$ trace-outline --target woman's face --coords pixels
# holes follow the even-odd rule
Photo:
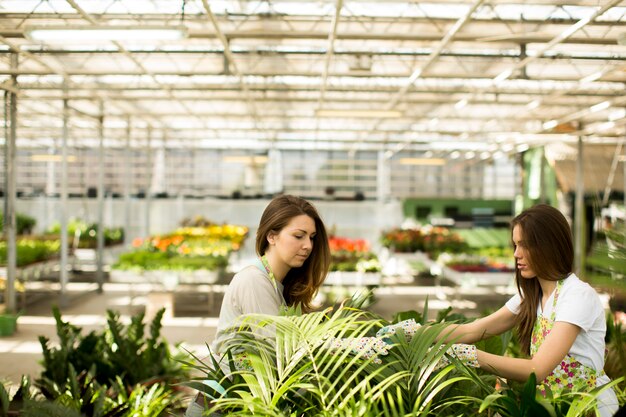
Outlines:
[[[313,250],[313,241],[316,234],[316,229],[314,220],[310,217],[306,215],[300,215],[291,219],[291,220],[279,233],[268,236],[268,241],[277,259],[290,268],[297,268],[302,266]]]
[[[520,272],[521,276],[528,279],[536,277],[536,273],[534,272],[530,266],[531,261],[530,256],[527,249],[526,244],[523,239],[522,229],[519,224],[513,227],[512,237],[514,248],[514,256],[516,263],[517,268]]]

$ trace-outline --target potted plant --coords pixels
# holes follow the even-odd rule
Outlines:
[[[17,321],[19,314],[8,311],[4,308],[0,310],[0,337],[13,335],[17,329]],[[0,294],[4,293],[6,286],[6,277],[0,277]],[[25,289],[22,283],[18,281],[16,281],[14,286],[16,290],[16,292],[23,293]]]
[[[17,321],[18,315],[16,314],[8,313],[0,313],[0,337],[9,336],[13,335],[17,328]]]

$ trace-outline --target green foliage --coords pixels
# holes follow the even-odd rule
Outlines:
[[[118,260],[112,267],[115,269],[136,271],[149,270],[178,270],[182,271],[197,270],[201,269],[213,271],[226,268],[228,261],[227,257],[219,255],[215,256],[180,256],[167,252],[157,252],[145,250],[140,250],[121,254]]]
[[[494,252],[491,253],[502,253],[496,250],[511,247],[511,231],[507,228],[472,228],[470,229],[459,229],[457,232],[467,243],[472,250],[483,249],[487,249]]]
[[[36,224],[36,219],[30,216],[20,213],[16,213],[16,235],[22,235],[31,234],[33,229]],[[0,233],[4,233],[4,216],[3,212],[0,212]]]
[[[624,277],[626,277],[626,250],[617,248],[615,249],[610,249],[605,243],[596,243],[591,253],[586,259],[586,264],[587,268],[606,274],[612,274],[622,289],[626,289],[626,284],[624,281]]]
[[[212,401],[213,410],[235,416],[468,416],[477,415],[509,417],[536,416],[578,416],[593,411],[600,388],[590,392],[569,392],[556,397],[549,393],[545,397],[539,392],[533,375],[525,384],[504,384],[493,375],[466,366],[453,357],[448,358],[452,364],[440,370],[437,365],[451,343],[442,343],[451,316],[449,309],[440,315],[441,322],[427,322],[427,305],[423,314],[412,311],[397,313],[394,322],[411,318],[423,324],[409,340],[401,330],[389,337],[390,347],[388,355],[379,357],[383,363],[377,364],[350,350],[331,351],[326,348],[328,338],[360,337],[372,334],[383,322],[356,308],[342,308],[300,316],[291,311],[285,316],[250,315],[226,345],[227,352],[222,359],[210,355],[206,361],[191,365],[203,376],[184,384],[202,392]],[[482,341],[479,348],[495,354],[503,354],[513,339],[509,333]],[[250,369],[237,370],[235,357],[243,352],[248,357]]]
[[[401,229],[397,228],[386,231],[384,231],[380,239],[382,245],[392,249],[397,252],[413,252],[420,251],[428,253],[434,260],[440,253],[460,253],[465,252],[468,248],[467,244],[459,234],[442,227],[426,227],[419,229]]]
[[[381,272],[382,267],[376,255],[370,252],[365,253],[342,251],[332,252],[332,260],[330,268],[331,271],[337,271],[352,272],[356,271],[363,272]]]
[[[626,379],[626,330],[622,328],[621,322],[615,320],[613,313],[609,313],[607,316],[607,321],[606,344],[607,351],[604,370],[609,377],[614,380],[620,378],[620,377]],[[626,389],[626,382],[622,381],[620,388]]]
[[[185,372],[177,361],[172,358],[169,351],[169,347],[166,341],[160,337],[161,322],[165,309],[163,308],[157,313],[150,326],[150,334],[144,338],[143,313],[133,316],[129,325],[125,327],[121,322],[119,316],[116,312],[108,311],[107,316],[108,331],[105,333],[106,343],[105,357],[109,360],[116,375],[122,377],[124,382],[131,385],[142,383],[155,378],[160,378],[168,380],[174,380],[185,375]]]
[[[78,234],[79,238],[78,243],[78,248],[95,248],[97,245],[97,241],[98,223],[93,223],[89,224],[79,219],[72,219],[68,222],[67,229],[68,235],[71,239]],[[124,242],[124,231],[122,227],[110,228],[105,227],[103,232],[104,234],[104,242],[105,246],[119,244]],[[59,235],[61,231],[61,225],[57,222],[46,230],[47,234]]]
[[[163,384],[153,384],[148,387],[144,385],[135,385],[130,391],[126,389],[122,380],[118,377],[114,386],[117,395],[115,398],[116,403],[124,406],[124,413],[121,417],[133,417],[137,416],[148,417],[157,417],[166,415],[167,411],[173,408],[179,408],[181,404],[180,397],[172,394],[168,387]]]
[[[16,262],[17,266],[22,266],[37,262],[46,260],[59,254],[60,246],[60,240],[54,240],[19,239],[16,244],[16,248],[17,252],[16,257]],[[7,245],[6,241],[0,241],[0,265],[6,265],[7,261]]]
[[[30,376],[23,376],[16,392],[10,397],[8,392],[2,383],[0,386],[0,417],[6,417],[9,415],[9,411],[14,411],[19,410],[24,403],[28,401],[33,397],[32,393]]]
[[[23,417],[84,417],[84,414],[58,403],[46,401],[28,401],[20,411],[20,416]]]
[[[51,347],[48,339],[40,335],[39,339],[43,350],[43,369],[41,379],[52,382],[58,386],[63,386],[70,376],[70,368],[74,369],[79,373],[92,370],[98,384],[109,384],[119,376],[129,386],[156,378],[171,381],[186,375],[179,362],[171,356],[166,341],[160,338],[161,321],[164,309],[160,310],[151,323],[149,336],[144,337],[143,313],[132,317],[128,327],[121,323],[119,315],[112,311],[107,311],[107,327],[100,333],[93,331],[83,337],[80,328],[62,320],[59,309],[54,307],[53,312],[56,322],[59,347]],[[183,355],[178,352],[177,358]]]
[[[38,391],[31,395],[30,379],[23,376],[22,385],[10,401],[6,390],[0,384],[0,417],[7,417],[9,410],[23,417],[127,417],[159,417],[176,408],[180,408],[180,397],[172,392],[165,384],[137,385],[129,389],[119,376],[109,387],[98,383],[92,371],[83,371],[78,375],[70,363],[68,374],[68,379],[61,385],[46,379],[38,380],[37,385]]]
[[[107,387],[98,383],[93,373],[93,367],[91,372],[83,371],[77,374],[73,366],[69,363],[68,368],[68,378],[60,384],[45,378],[38,380],[37,384],[45,398],[49,401],[64,407],[72,416],[72,412],[81,415],[99,417],[109,417],[120,416],[124,414],[128,407],[124,402],[116,402],[107,396]],[[39,403],[36,408],[50,407],[44,403]]]

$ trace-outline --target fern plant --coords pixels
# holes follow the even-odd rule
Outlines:
[[[438,416],[499,415],[503,417],[518,417],[536,415],[565,416],[582,415],[594,409],[600,389],[589,392],[572,392],[557,396],[544,397],[536,390],[536,381],[532,378],[525,384],[507,384],[490,374],[466,366],[450,357],[452,364],[440,370],[437,365],[451,343],[443,343],[447,323],[425,323],[410,340],[401,331],[389,338],[390,346],[388,355],[378,357],[382,364],[348,350],[332,351],[326,348],[328,339],[369,336],[384,322],[361,310],[343,307],[337,310],[301,315],[274,316],[252,315],[247,317],[243,324],[227,343],[227,352],[222,359],[212,355],[194,366],[203,376],[185,384],[204,393],[211,402],[212,410],[235,416],[253,415],[258,416]],[[483,341],[481,348],[499,354],[504,353],[511,338],[510,333]],[[236,355],[247,354],[249,369],[235,369]]]
[[[53,310],[59,341],[59,347],[51,346],[48,338],[41,336],[39,338],[43,352],[43,371],[41,377],[63,386],[69,377],[70,364],[77,373],[91,370],[98,383],[108,385],[120,375],[127,386],[158,380],[175,382],[187,375],[187,371],[182,368],[178,360],[187,356],[178,349],[171,353],[168,343],[160,336],[162,317],[165,309],[160,310],[150,324],[150,334],[146,337],[144,332],[143,313],[131,317],[131,323],[127,326],[122,323],[118,313],[111,311],[107,311],[107,327],[101,332],[93,331],[83,337],[82,329],[62,320],[60,312],[56,306]]]

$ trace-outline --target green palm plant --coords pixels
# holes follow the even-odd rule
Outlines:
[[[461,376],[447,378],[453,367],[436,372],[435,367],[449,345],[437,348],[436,336],[445,328],[441,325],[427,326],[409,342],[400,333],[390,340],[392,348],[388,356],[381,356],[382,364],[374,363],[373,358],[366,358],[347,349],[340,351],[332,351],[324,347],[329,338],[357,338],[366,336],[381,325],[379,320],[372,320],[369,313],[349,308],[341,308],[331,315],[323,312],[299,316],[249,316],[246,322],[248,329],[236,333],[228,342],[231,376],[227,377],[213,357],[211,366],[204,363],[196,367],[204,373],[204,378],[218,382],[223,390],[221,394],[214,389],[197,381],[188,385],[206,393],[215,400],[216,408],[232,415],[307,415],[322,416],[380,414],[389,409],[407,410],[414,415],[428,415],[431,404],[440,391],[467,377]],[[232,359],[233,352],[244,350],[251,364],[251,370],[235,371]],[[253,336],[266,331],[270,325],[274,330],[273,343]]]
[[[372,358],[348,349],[330,350],[327,342],[332,339],[357,338],[373,334],[384,322],[371,314],[354,308],[343,307],[333,312],[328,311],[301,315],[295,314],[280,316],[250,315],[226,344],[227,352],[220,363],[218,358],[210,355],[207,360],[189,364],[203,376],[185,384],[206,394],[211,402],[212,410],[235,416],[311,416],[315,417],[346,416],[467,416],[478,415],[510,417],[537,416],[571,416],[593,410],[600,388],[589,393],[575,392],[545,397],[537,391],[534,376],[523,385],[514,382],[510,385],[491,374],[468,367],[453,357],[447,357],[452,364],[443,368],[438,365],[452,342],[444,342],[447,323],[425,323],[426,313],[421,316],[423,324],[410,339],[400,330],[386,339],[389,353]],[[511,333],[481,341],[480,349],[502,355],[510,344]],[[237,355],[247,354],[248,368],[239,369],[235,366]]]

